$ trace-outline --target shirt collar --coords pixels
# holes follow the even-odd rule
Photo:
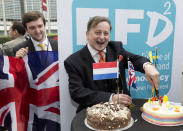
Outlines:
[[[97,54],[98,54],[99,51],[98,51],[91,47],[92,46],[88,43],[87,45],[88,49],[91,54],[92,58],[93,57]],[[102,51],[105,53],[106,53],[106,48]]]
[[[31,39],[34,45],[38,45],[40,43],[44,43],[47,47],[48,45],[48,39],[46,35],[45,38],[43,42],[41,42],[34,40],[31,36]]]

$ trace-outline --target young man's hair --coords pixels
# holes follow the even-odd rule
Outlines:
[[[17,30],[17,31],[20,35],[24,35],[26,31],[22,23],[18,21],[13,21],[12,24],[11,28],[13,31],[16,30]]]
[[[43,21],[44,25],[46,25],[46,21],[44,15],[38,11],[30,11],[26,13],[25,13],[22,20],[22,23],[26,29],[27,29],[27,28],[26,24],[32,21],[38,20],[40,17]]]
[[[107,22],[110,26],[110,32],[112,30],[112,26],[110,21],[109,18],[101,16],[95,16],[91,18],[88,23],[87,27],[87,31],[88,31],[92,28],[96,27],[100,22]]]

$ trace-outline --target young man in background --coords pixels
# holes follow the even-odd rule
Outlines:
[[[26,55],[27,55],[28,52],[39,51],[57,51],[58,49],[58,41],[56,40],[47,38],[46,33],[46,21],[42,13],[41,13],[37,11],[30,11],[26,13],[25,13],[22,20],[22,23],[30,37],[28,40],[20,44],[13,48],[14,55],[17,57],[22,57]]]

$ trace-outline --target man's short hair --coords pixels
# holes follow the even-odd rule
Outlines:
[[[26,29],[27,29],[27,28],[26,24],[32,21],[39,20],[37,19],[42,18],[44,25],[46,25],[46,21],[44,15],[38,11],[30,11],[26,13],[25,13],[22,20],[22,23]]]
[[[12,24],[11,28],[14,32],[14,30],[18,30],[17,31],[20,35],[24,35],[26,31],[22,23],[18,21],[16,21],[12,22]]]
[[[110,26],[110,32],[112,30],[112,26],[109,18],[102,16],[95,16],[93,17],[88,21],[87,30],[88,31],[92,28],[96,27],[100,22],[107,22]]]

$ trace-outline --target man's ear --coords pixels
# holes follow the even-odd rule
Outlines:
[[[14,32],[14,36],[20,35],[19,34],[17,30],[16,28],[13,32]]]

